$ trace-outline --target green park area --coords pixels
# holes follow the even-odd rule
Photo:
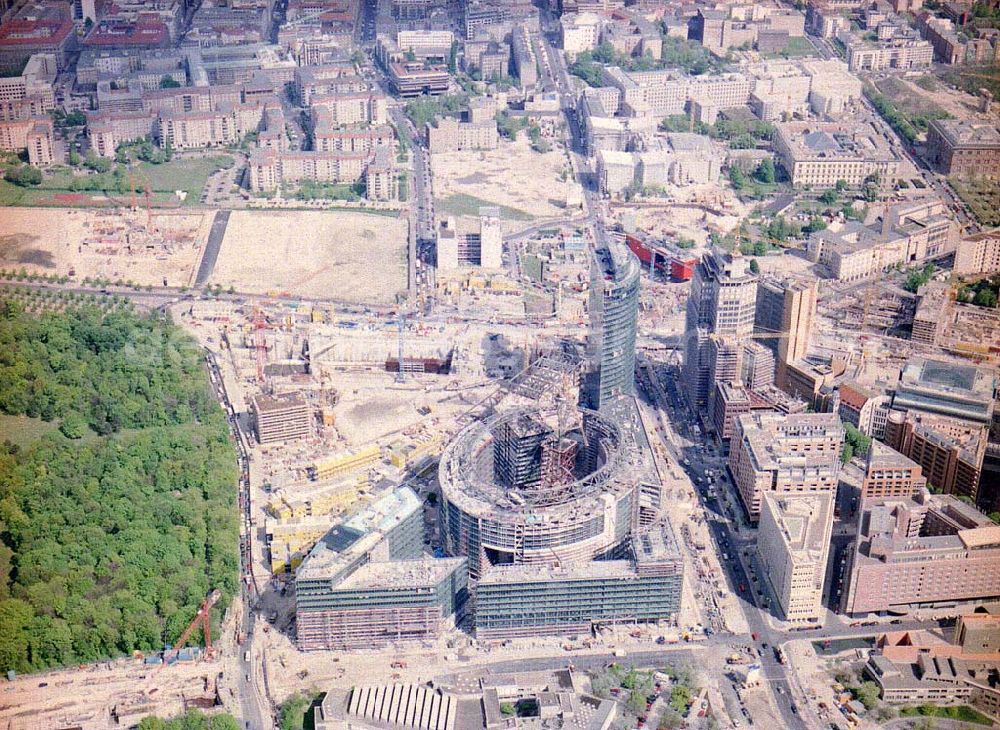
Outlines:
[[[199,348],[182,330],[155,318],[141,317],[128,309],[81,306],[31,313],[11,298],[0,300],[0,410],[4,439],[0,449],[0,671],[28,672],[159,650],[177,639],[211,589],[223,590],[222,608],[238,587],[238,520],[235,502],[235,462],[225,415],[210,391]]]

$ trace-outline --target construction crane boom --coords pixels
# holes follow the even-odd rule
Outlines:
[[[221,597],[221,590],[215,589],[208,595],[199,608],[194,618],[182,633],[174,646],[168,651],[164,653],[164,663],[170,658],[176,657],[179,652],[186,644],[195,629],[201,626],[203,632],[206,650],[210,655],[212,651],[212,644],[210,622],[210,610]]]

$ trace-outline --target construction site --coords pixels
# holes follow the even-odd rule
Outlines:
[[[66,276],[81,281],[85,279],[129,283],[141,286],[163,286],[182,287],[191,284],[211,227],[213,216],[209,211],[165,211],[139,206],[133,209],[112,210],[8,208],[4,213],[4,230],[0,240],[0,268],[11,272],[23,270],[30,274]]]

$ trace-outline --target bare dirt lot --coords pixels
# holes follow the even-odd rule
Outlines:
[[[285,292],[289,295],[383,305],[393,303],[397,294],[406,288],[407,223],[405,219],[381,215],[336,211],[236,211],[231,216],[210,283],[254,293]]]
[[[2,208],[0,212],[0,269],[62,275],[73,273],[79,279],[87,278],[131,281],[137,284],[162,285],[165,278],[170,286],[184,286],[199,259],[212,217],[199,212],[156,213],[148,227],[145,213],[135,213],[112,209],[96,210],[21,208]]]
[[[532,152],[528,139],[522,136],[517,142],[502,141],[499,149],[488,151],[470,151],[439,153],[431,155],[435,197],[438,215],[476,216],[479,205],[500,205],[506,218],[522,220],[567,215],[566,201],[579,187],[571,178],[561,179],[564,170],[570,169],[565,153],[558,149],[545,153]]]

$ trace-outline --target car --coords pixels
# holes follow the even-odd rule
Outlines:
[[[797,707],[794,703],[790,705],[790,709],[793,714],[798,714],[798,709]]]
[[[902,624],[904,620],[900,619],[894,619],[889,623],[895,625]]]

